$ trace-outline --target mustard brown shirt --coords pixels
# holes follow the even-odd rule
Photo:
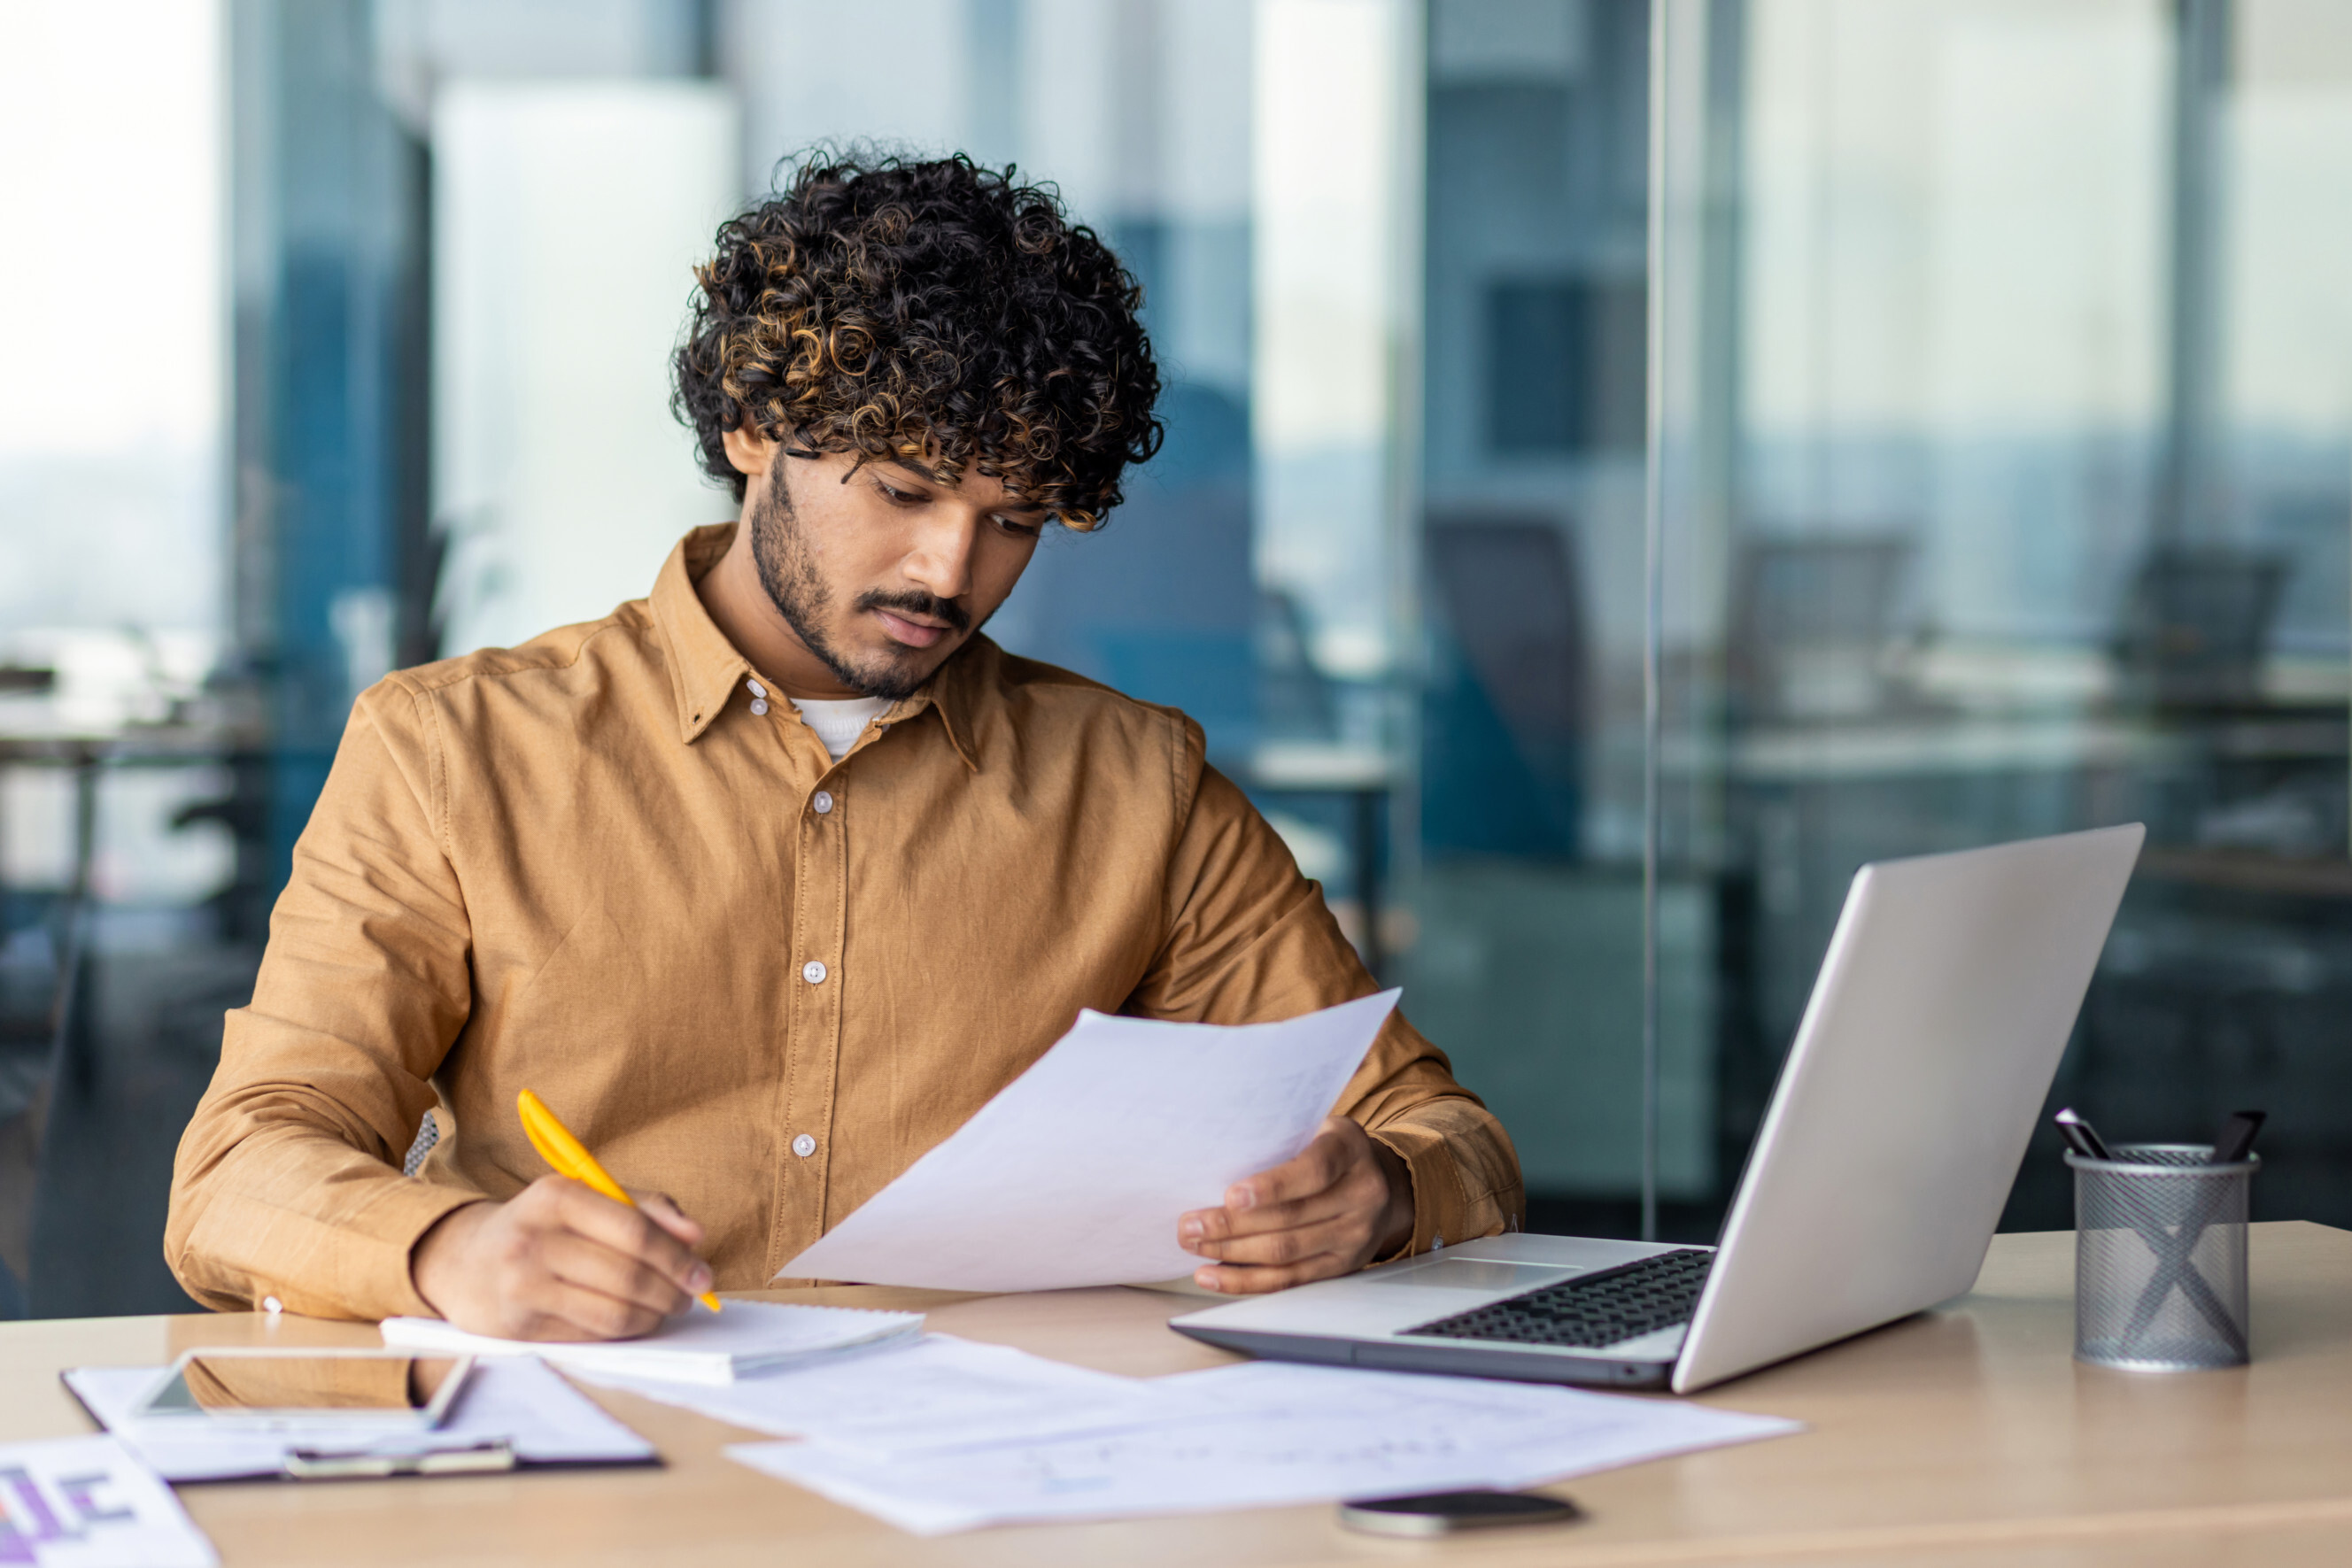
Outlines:
[[[1375,987],[1286,849],[1234,784],[1204,764],[1201,729],[1189,719],[972,638],[919,693],[889,707],[837,764],[784,700],[751,712],[751,667],[708,616],[694,588],[732,538],[730,524],[690,533],[670,556],[649,599],[526,643],[396,673],[362,695],[295,858],[250,1006],[228,1013],[220,1066],[178,1149],[165,1251],[182,1284],[208,1305],[366,1317],[429,1312],[410,1280],[410,1250],[432,1222],[473,1198],[507,1198],[546,1172],[517,1121],[517,1091],[538,1092],[625,1186],[666,1191],[704,1224],[719,1288],[754,1288],[953,1131],[1048,1049],[1083,1009],[1226,1024],[1286,1019],[1370,993]],[[1507,1135],[1425,1039],[1393,1015],[1338,1107],[1405,1159],[1415,1188],[1414,1249],[1501,1230],[1521,1212],[1520,1174]],[[416,1178],[398,1167],[429,1108],[443,1134]]]

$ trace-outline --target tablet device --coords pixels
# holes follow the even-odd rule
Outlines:
[[[215,1347],[184,1352],[132,1413],[133,1420],[248,1431],[423,1432],[437,1427],[457,1398],[474,1365],[471,1357],[427,1356],[375,1351],[311,1352]]]

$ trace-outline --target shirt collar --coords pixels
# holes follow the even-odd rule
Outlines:
[[[650,598],[650,612],[667,644],[680,740],[690,744],[698,738],[726,707],[737,687],[755,672],[711,619],[695,587],[699,579],[719,560],[732,542],[736,523],[724,523],[695,528],[680,539],[664,563]],[[951,747],[971,770],[978,771],[975,705],[986,679],[982,670],[1001,656],[992,642],[976,634],[921,688],[887,711],[878,722],[888,726],[914,718],[928,708],[937,711]]]
[[[992,642],[977,632],[957,650],[925,685],[886,713],[878,722],[887,726],[911,719],[929,708],[937,713],[950,746],[971,771],[980,770],[974,705],[984,678],[981,668],[1001,655]]]
[[[727,706],[734,687],[751,674],[749,663],[711,620],[696,590],[696,582],[723,556],[732,538],[735,524],[726,523],[695,528],[681,538],[664,563],[650,598],[650,611],[666,642],[681,741],[690,743],[698,738]]]

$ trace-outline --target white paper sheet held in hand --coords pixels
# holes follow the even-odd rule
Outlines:
[[[1166,1281],[1190,1273],[1202,1260],[1178,1246],[1175,1226],[1183,1212],[1218,1205],[1230,1184],[1292,1158],[1305,1147],[1360,1062],[1400,994],[1393,989],[1287,1021],[1242,1026],[1185,1024],[1084,1012],[1069,1033],[958,1130],[781,1270],[780,1277],[992,1291],[1017,1291]]]

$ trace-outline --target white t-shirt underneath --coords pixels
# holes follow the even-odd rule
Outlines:
[[[890,698],[868,697],[834,700],[792,698],[804,723],[814,731],[834,759],[839,761],[868,726],[879,715],[892,706]]]

